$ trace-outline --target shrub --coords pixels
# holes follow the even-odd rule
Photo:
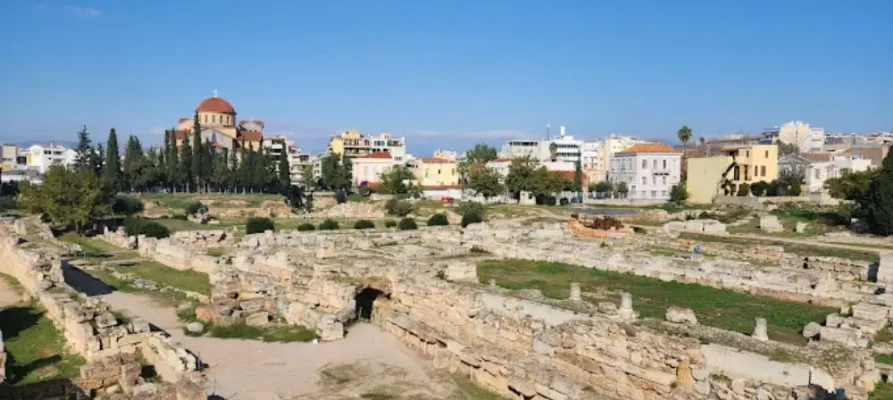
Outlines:
[[[471,214],[467,214],[462,217],[461,225],[462,227],[466,227],[470,224],[476,223],[483,222],[483,218],[480,215],[472,213]]]
[[[750,190],[751,188],[751,193],[755,196],[760,197],[765,196],[769,186],[769,183],[763,181],[759,181],[752,184]]]
[[[187,215],[192,215],[207,212],[208,209],[207,206],[200,202],[194,202],[189,204],[185,207],[185,211]]]
[[[376,226],[375,225],[372,221],[363,219],[355,222],[354,227],[354,229],[372,229]]]
[[[446,226],[450,224],[446,215],[441,213],[439,213],[431,216],[427,221],[427,226]]]
[[[397,226],[398,230],[415,230],[418,228],[417,224],[414,219],[410,218],[404,218],[399,221],[399,222]]]
[[[171,215],[171,219],[178,220],[187,221],[188,219],[189,218],[185,215],[181,214],[176,214],[172,216]]]
[[[478,215],[482,217],[485,215],[485,211],[484,206],[480,203],[468,201],[460,202],[456,208],[456,211],[459,215],[464,216],[472,213]]]
[[[0,211],[10,210],[17,209],[17,202],[15,196],[0,196]]]
[[[347,196],[347,201],[352,202],[361,202],[365,200],[364,196],[362,194],[358,193],[353,193]]]
[[[746,183],[741,183],[738,188],[737,195],[739,197],[746,197],[750,194],[751,188],[750,190],[750,185]]]
[[[142,201],[136,198],[128,196],[117,196],[112,206],[112,212],[121,215],[134,215],[144,210],[144,205]]]
[[[339,226],[338,222],[331,219],[326,219],[326,220],[319,224],[318,226],[318,230],[338,230]]]
[[[342,190],[338,190],[335,195],[336,201],[339,204],[345,203],[347,200],[347,194]]]
[[[156,222],[139,218],[127,217],[124,222],[125,233],[130,236],[143,235],[154,238],[167,238],[170,234],[169,230],[164,226]]]
[[[262,233],[268,230],[275,231],[275,226],[272,220],[268,218],[260,217],[251,217],[246,222],[246,234]]]
[[[672,186],[670,193],[670,197],[669,201],[674,204],[681,205],[685,203],[688,199],[687,187],[685,183],[680,183],[680,184]]]
[[[390,228],[397,226],[397,222],[393,220],[386,220],[384,223],[385,227]]]
[[[647,234],[647,230],[644,228],[636,226],[631,227],[633,228],[634,233],[641,234]]]
[[[396,198],[392,198],[387,201],[385,205],[385,208],[388,214],[394,216],[403,217],[411,213],[413,209],[412,204],[408,201],[404,200],[400,200]]]
[[[316,228],[313,224],[309,223],[303,223],[299,225],[298,224],[297,229],[299,231],[314,231]]]

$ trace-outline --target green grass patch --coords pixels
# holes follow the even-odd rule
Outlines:
[[[618,301],[620,292],[632,293],[635,310],[644,318],[663,318],[668,307],[672,305],[692,309],[696,314],[700,324],[748,334],[753,331],[755,318],[762,317],[767,319],[770,337],[776,340],[803,345],[806,341],[798,332],[809,322],[822,322],[826,315],[836,311],[836,308],[786,301],[729,290],[717,289],[702,285],[663,281],[656,279],[609,271],[602,271],[569,264],[524,260],[487,260],[478,264],[478,274],[481,284],[493,279],[500,286],[511,290],[538,289],[548,298],[567,299],[571,282],[579,282],[586,299],[594,303],[600,301]]]
[[[167,291],[147,290],[134,287],[129,281],[122,280],[112,275],[110,271],[97,269],[89,271],[89,275],[101,281],[116,290],[127,293],[137,293],[145,295],[155,300],[159,303],[165,305],[176,306],[183,302],[194,301],[181,292],[169,290]]]
[[[76,376],[84,361],[81,357],[68,353],[65,347],[65,339],[41,309],[32,305],[23,305],[0,310],[0,328],[4,335],[5,350],[8,354],[6,384],[17,385],[25,385],[60,378],[70,378]]]
[[[734,244],[746,246],[754,246],[754,240],[758,240],[764,245],[773,245],[783,247],[785,252],[795,253],[801,256],[810,256],[833,257],[843,258],[857,261],[874,262],[879,262],[879,256],[877,252],[825,247],[795,243],[786,242],[769,239],[762,239],[746,238],[730,236],[718,236],[684,232],[678,236],[683,239],[705,242],[710,242]]]
[[[877,332],[874,338],[874,342],[888,342],[893,341],[893,333],[890,329],[890,326],[886,326]]]
[[[262,327],[257,327],[240,324],[241,325],[223,326],[206,326],[208,336],[227,339],[237,339],[260,340],[266,342],[308,342],[314,339],[316,336],[314,332],[303,327],[295,326],[278,325]]]
[[[461,392],[462,397],[471,400],[507,400],[506,398],[481,387],[475,384],[467,377],[462,375],[454,374],[453,377],[454,382],[457,384],[459,392]]]
[[[159,284],[168,286],[183,290],[209,295],[211,287],[207,274],[191,270],[179,270],[169,267],[157,262],[149,261],[134,266],[126,267],[119,267],[117,271],[129,273],[141,278],[153,281]]]
[[[5,274],[0,272],[0,279],[5,280],[9,285],[12,290],[19,294],[23,293],[22,292],[22,288],[20,282],[15,278],[10,275]]]
[[[893,383],[889,382],[879,382],[876,386],[874,391],[870,392],[868,399],[871,400],[893,400]]]
[[[885,364],[893,366],[893,355],[889,354],[876,354],[875,353],[874,358],[876,362]]]
[[[166,206],[178,211],[184,210],[187,205],[198,201],[202,201],[210,207],[233,207],[236,205],[223,204],[207,204],[217,202],[244,202],[244,206],[239,203],[238,207],[257,207],[261,205],[263,201],[270,200],[281,202],[283,197],[277,194],[245,194],[223,193],[159,193],[133,196],[143,201],[152,201],[157,203],[162,206]],[[207,202],[207,200],[212,200],[212,202]]]
[[[232,250],[228,247],[222,246],[221,247],[209,248],[205,251],[206,255],[214,257],[220,257],[229,254],[230,250]]]
[[[67,232],[57,238],[63,241],[79,245],[85,252],[94,253],[117,251],[121,250],[120,248],[105,242],[99,239],[88,237],[72,232]]]

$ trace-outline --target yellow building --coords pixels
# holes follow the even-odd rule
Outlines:
[[[457,186],[459,183],[458,162],[441,158],[432,158],[422,158],[416,161],[412,167],[413,174],[420,185],[424,187],[430,187]]]
[[[741,184],[753,185],[758,182],[770,182],[778,178],[778,149],[776,145],[741,145],[722,148],[720,156],[687,159],[687,178],[686,185],[689,195],[689,202],[702,204],[711,203],[717,195],[736,195]]]
[[[4,171],[8,171],[14,169],[17,163],[18,151],[18,147],[13,144],[2,144],[2,150],[0,150],[2,157],[2,163],[0,165]]]
[[[403,161],[405,154],[405,139],[394,137],[387,133],[382,133],[376,136],[362,134],[358,131],[354,130],[343,131],[340,135],[331,137],[329,144],[329,151],[333,154],[344,154],[350,157],[361,156],[375,153],[384,152],[389,152],[396,161]]]

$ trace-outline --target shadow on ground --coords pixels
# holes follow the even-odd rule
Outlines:
[[[114,288],[110,287],[100,280],[95,278],[64,260],[62,266],[63,272],[63,276],[66,283],[76,290],[89,296],[105,295],[113,292]]]

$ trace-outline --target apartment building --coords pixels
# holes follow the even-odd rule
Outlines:
[[[404,161],[406,154],[406,145],[405,138],[401,137],[394,137],[387,133],[382,133],[378,135],[366,135],[354,130],[348,130],[330,139],[328,150],[333,154],[344,154],[349,157],[354,157],[386,152],[394,159],[398,161]]]
[[[760,142],[762,144],[778,144],[778,142],[782,142],[786,144],[792,144],[796,146],[799,152],[804,153],[811,152],[822,151],[825,143],[825,132],[823,128],[810,127],[810,125],[801,121],[791,121],[784,124],[770,128],[764,130],[762,134],[763,138]]]
[[[627,198],[635,200],[668,200],[671,188],[680,182],[681,172],[681,152],[664,143],[640,143],[616,153],[611,158],[607,179],[615,185],[624,182],[628,189]]]
[[[603,140],[591,142],[585,142],[581,151],[582,167],[583,171],[592,182],[606,181],[611,157],[616,153],[629,148],[636,144],[645,142],[626,136],[620,136],[612,134]]]
[[[561,126],[559,136],[552,138],[542,140],[520,139],[507,141],[502,148],[499,154],[499,158],[513,158],[530,157],[539,161],[547,161],[545,160],[576,162],[580,161],[584,142],[566,134],[565,127]]]
[[[458,165],[457,161],[434,157],[423,157],[411,162],[411,170],[416,180],[422,187],[449,186],[457,186],[459,182]]]
[[[688,178],[686,184],[691,202],[701,204],[711,203],[717,195],[737,195],[738,191],[742,184],[749,186],[758,182],[770,182],[778,178],[778,146],[758,144],[754,145],[729,146],[722,148],[719,155],[711,157],[688,158],[687,163]]]
[[[2,158],[2,162],[0,165],[3,171],[9,171],[15,169],[19,165],[18,161],[19,157],[19,149],[17,145],[13,144],[2,144],[2,147],[0,147],[0,158]]]
[[[355,156],[350,158],[352,165],[352,183],[354,187],[359,187],[365,185],[374,186],[381,182],[381,175],[394,166],[404,163],[395,159],[389,152],[376,152],[367,154]]]
[[[872,161],[869,159],[864,159],[859,156],[847,155],[843,154],[839,155],[828,154],[825,160],[811,162],[806,169],[804,174],[806,179],[806,186],[809,193],[828,193],[823,184],[829,179],[841,177],[844,170],[849,170],[853,172],[860,172],[868,170],[872,167]]]
[[[41,174],[45,173],[51,165],[58,165],[69,166],[74,164],[77,154],[75,151],[64,146],[50,143],[51,144],[36,144],[27,148],[25,156],[26,160],[26,164],[28,168],[37,170]]]

